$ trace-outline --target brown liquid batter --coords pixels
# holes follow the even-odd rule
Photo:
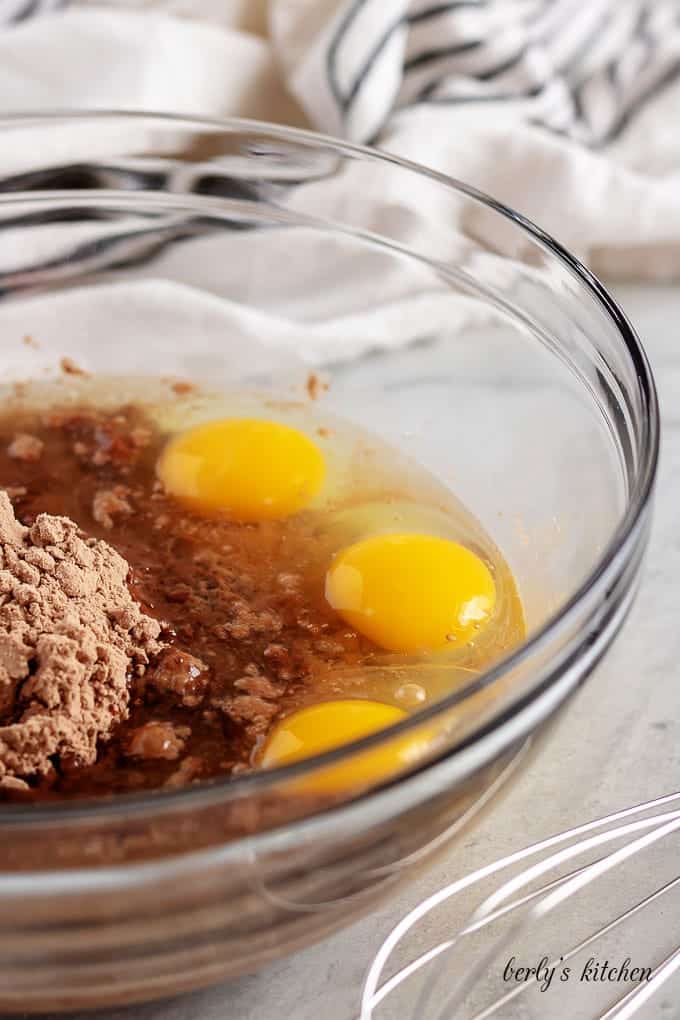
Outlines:
[[[129,713],[98,743],[96,761],[54,753],[47,774],[21,777],[21,783],[0,785],[0,801],[30,802],[172,788],[250,770],[275,722],[300,706],[339,698],[368,697],[412,708],[445,695],[522,640],[525,631],[521,606],[509,568],[484,532],[447,489],[421,469],[357,430],[343,434],[344,424],[307,419],[303,427],[313,426],[331,466],[326,503],[283,520],[242,524],[215,517],[200,516],[166,496],[157,478],[158,458],[171,432],[192,426],[191,390],[173,388],[174,398],[111,407],[109,390],[102,390],[102,399],[88,395],[60,408],[38,391],[26,393],[0,420],[0,486],[9,492],[18,521],[30,527],[41,513],[71,518],[89,538],[104,540],[129,563],[128,587],[143,613],[162,622],[163,651],[129,672]],[[400,530],[447,534],[478,552],[493,572],[499,597],[495,618],[472,642],[441,659],[387,653],[353,630],[331,609],[324,595],[326,572],[333,553],[355,540],[352,536],[395,526]],[[237,394],[231,402],[197,407],[212,418],[232,416],[239,410]],[[0,728],[17,723],[18,718],[0,707]],[[267,403],[267,412],[285,418],[291,408]]]

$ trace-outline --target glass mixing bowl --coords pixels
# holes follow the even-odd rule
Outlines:
[[[426,466],[457,493],[501,548],[519,581],[530,631],[525,644],[482,676],[452,683],[448,694],[389,731],[288,768],[159,794],[45,807],[7,806],[0,809],[0,1011],[56,1011],[166,996],[248,971],[323,936],[365,913],[405,875],[467,824],[529,757],[537,737],[595,666],[623,622],[635,592],[648,532],[658,444],[657,402],[648,363],[630,324],[597,280],[543,231],[473,188],[388,156],[300,132],[258,124],[115,113],[11,118],[0,123],[0,323],[5,396],[17,380],[60,377],[59,360],[67,356],[88,370],[127,379],[168,375],[216,388],[255,385],[277,397],[319,392],[319,406],[379,435]],[[423,726],[446,734],[414,768],[332,805],[286,794],[329,766]],[[309,372],[320,373],[331,387],[322,392]]]

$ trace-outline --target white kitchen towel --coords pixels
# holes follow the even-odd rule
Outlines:
[[[151,109],[213,116],[238,115],[307,126],[373,144],[462,179],[506,202],[543,226],[601,274],[659,278],[680,276],[680,0],[361,0],[63,0],[0,0],[0,113],[55,108]],[[418,293],[412,278],[373,287],[369,310],[363,293],[350,303],[339,267],[319,262],[320,279],[308,350],[318,364],[342,350],[347,355],[423,337],[423,323],[466,320],[443,306],[442,292]],[[319,195],[325,212],[351,207],[355,225],[365,210],[369,228],[389,220],[405,243],[413,243],[414,212],[430,201],[428,213],[455,258],[457,238],[456,204],[445,199],[439,207],[432,189],[386,190],[360,203],[356,168]],[[42,137],[14,137],[0,154],[0,175],[49,158]],[[287,289],[285,259],[276,271],[280,293],[290,292],[288,319],[270,315],[261,326],[292,345],[301,316],[293,279]],[[193,286],[220,294],[208,243],[204,268],[193,266]],[[185,280],[168,259],[162,270],[163,280]],[[17,247],[4,253],[16,267]]]
[[[362,142],[377,136],[395,111],[418,107],[437,107],[442,114],[473,103],[480,115],[489,108],[507,118],[537,124],[584,144],[599,147],[612,143],[639,109],[677,75],[680,52],[680,9],[674,0],[493,0],[352,0],[336,4],[321,31],[310,29],[311,13],[321,5],[315,0],[295,4],[286,1],[274,4],[273,31],[282,51],[293,56],[288,61],[290,83],[313,120],[334,133]]]
[[[609,275],[659,278],[680,276],[680,0],[407,0],[25,0],[0,0],[0,51],[0,112],[45,108],[117,108],[170,110],[207,115],[239,115],[303,125],[379,146],[472,183],[534,219],[598,271]]]
[[[676,0],[374,0],[321,3],[316,0],[273,0],[272,36],[290,87],[317,128],[377,145],[477,185],[539,223],[598,271],[609,275],[659,278],[680,275],[680,3]]]

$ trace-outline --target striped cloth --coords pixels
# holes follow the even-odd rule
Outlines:
[[[315,128],[359,142],[368,142],[473,184],[537,221],[601,274],[620,277],[669,278],[680,274],[680,0],[271,0],[271,33],[289,87]]]
[[[334,0],[272,0],[270,7],[274,41],[289,72],[289,84],[314,124],[327,131],[357,141],[377,141],[394,112],[427,106],[442,110],[463,105],[502,110],[504,117],[518,117],[591,147],[602,147],[615,139],[644,104],[680,76],[680,0]],[[0,0],[0,25],[9,25],[65,7],[68,0]],[[200,13],[201,4],[118,0],[120,7]],[[209,5],[219,17],[220,3]]]
[[[505,117],[518,117],[591,146],[602,146],[616,137],[640,107],[680,74],[680,6],[676,0],[424,0],[343,0],[301,58],[297,55],[292,80],[298,97],[316,124],[357,141],[375,140],[393,112],[424,105],[443,109],[463,105],[499,108]],[[291,6],[282,3],[276,6],[288,36],[307,33],[303,21],[313,4],[298,4],[299,21],[291,20]]]
[[[0,113],[58,107],[142,109],[220,117],[234,115],[307,126],[355,141],[370,143],[473,184],[533,219],[601,274],[628,278],[680,279],[680,0],[0,0],[0,103]],[[412,225],[424,198],[416,193],[374,195],[384,215]],[[0,175],[33,169],[42,142],[26,144],[0,152]],[[450,207],[427,213],[455,233]]]

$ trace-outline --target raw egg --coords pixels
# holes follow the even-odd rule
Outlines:
[[[336,555],[327,573],[325,590],[327,601],[349,625],[386,650],[405,653],[442,649],[466,644],[492,615],[496,601],[495,583],[489,569],[481,559],[466,547],[453,541],[427,535],[406,533],[378,535],[353,544]]]
[[[279,422],[247,418],[231,418],[206,423],[179,435],[168,444],[159,461],[158,472],[167,492],[182,502],[203,512],[219,512],[239,521],[252,522],[289,517],[305,508],[319,492],[325,478],[325,463],[321,451],[305,433]]]
[[[398,707],[384,703],[360,699],[347,699],[320,703],[302,708],[285,717],[275,726],[267,740],[259,762],[264,769],[289,764],[324,752],[359,739],[405,719],[408,714]],[[350,760],[328,767],[310,778],[299,781],[302,788],[309,792],[337,792],[374,783],[417,762],[432,744],[431,735],[421,733],[395,737],[383,746],[356,755]]]

